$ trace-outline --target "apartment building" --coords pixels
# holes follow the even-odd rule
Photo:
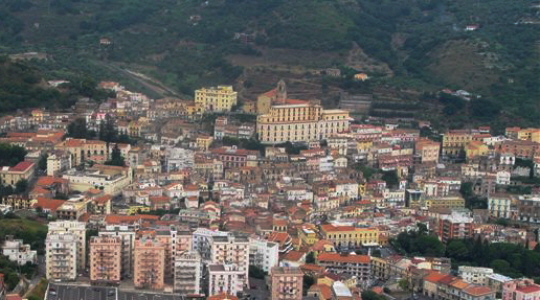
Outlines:
[[[201,256],[197,251],[184,251],[177,254],[174,264],[174,291],[183,295],[196,295],[202,293],[201,286],[202,271],[203,267]]]
[[[86,267],[86,228],[85,223],[76,221],[57,221],[48,223],[48,234],[70,234],[75,237],[76,245],[76,261],[77,259],[76,270],[78,272],[82,272]]]
[[[134,274],[133,278],[135,287],[138,288],[160,290],[164,288],[165,262],[165,252],[166,246],[159,242],[154,235],[141,233],[141,236],[136,239],[134,250]]]
[[[67,151],[63,151],[57,150],[50,154],[47,158],[47,176],[57,176],[63,171],[70,169],[72,166],[72,158],[71,154]]]
[[[45,244],[46,248],[46,278],[49,280],[63,280],[70,281],[76,279],[78,266],[77,252],[78,248],[78,236],[70,232],[66,233],[48,233]]]
[[[222,112],[231,111],[232,107],[237,104],[237,92],[233,90],[233,86],[216,86],[218,87],[203,88],[195,91],[195,104],[197,108],[198,112],[202,113],[207,112]]]
[[[517,218],[518,213],[517,208],[517,199],[508,194],[490,194],[488,198],[488,209],[490,216],[496,218],[513,219]]]
[[[466,147],[472,139],[472,133],[468,130],[452,130],[447,133],[443,135],[442,150],[443,155],[448,156],[457,156],[464,151]]]
[[[246,281],[245,275],[245,271],[239,269],[236,265],[230,264],[211,264],[207,266],[208,270],[208,295],[215,295],[224,293],[232,295],[237,295],[244,290]]]
[[[468,266],[458,266],[458,276],[462,278],[465,282],[481,285],[488,285],[488,280],[487,276],[494,274],[493,268],[476,267]]]
[[[267,113],[257,117],[257,132],[259,140],[264,144],[277,144],[287,142],[307,142],[323,140],[334,134],[349,130],[350,117],[347,111],[336,109],[324,110],[320,104],[315,104],[300,100],[287,100],[290,104],[273,105]]]
[[[256,266],[266,272],[270,271],[272,267],[277,266],[279,262],[279,244],[262,239],[254,238],[249,238],[249,265]]]
[[[447,195],[449,196],[431,197],[426,197],[425,203],[425,207],[426,209],[435,208],[451,208],[449,209],[464,208],[465,206],[465,200],[462,196],[458,195]]]
[[[338,226],[330,224],[321,225],[321,233],[324,239],[332,241],[337,248],[355,249],[364,246],[374,246],[379,245],[379,230],[375,228],[362,228],[350,226]]]
[[[273,267],[270,272],[271,280],[271,299],[282,300],[301,300],[303,296],[303,279],[304,273],[300,268],[282,267]]]
[[[244,286],[248,286],[249,249],[249,239],[244,236],[236,236],[231,233],[226,236],[213,236],[210,242],[211,244],[211,254],[210,259],[213,264],[224,264],[233,265],[235,270],[241,272],[239,279],[243,282]]]
[[[445,243],[452,239],[463,239],[472,238],[474,233],[473,218],[467,213],[462,213],[454,211],[449,215],[446,215],[441,217],[439,221],[439,237],[441,241]]]
[[[322,253],[317,256],[316,260],[318,264],[326,269],[327,271],[335,273],[347,273],[356,276],[358,280],[364,281],[368,281],[371,275],[371,261],[369,256],[365,255],[345,255],[338,253]]]
[[[6,166],[0,167],[0,184],[5,185],[10,185],[15,188],[16,183],[21,180],[25,180],[30,181],[35,177],[36,164],[32,162],[28,161],[23,161],[12,167]]]
[[[112,284],[110,283],[118,284],[121,279],[121,264],[122,260],[121,255],[122,245],[122,241],[120,237],[100,236],[93,236],[90,240],[90,253],[89,257],[90,261],[90,280],[94,283],[105,283]]]
[[[520,279],[515,279],[504,283],[502,291],[502,300],[533,300],[540,299],[540,285],[534,283],[533,279],[524,278]]]
[[[84,192],[93,189],[98,188],[103,190],[105,194],[114,195],[120,194],[125,187],[132,183],[132,173],[129,167],[125,167],[101,165],[95,165],[91,168],[83,171],[72,169],[66,172],[63,176],[63,178],[69,180],[69,189]]]
[[[415,155],[420,157],[420,163],[433,162],[438,162],[441,144],[438,142],[432,141],[428,139],[419,139],[415,145]]]
[[[256,167],[258,163],[258,159],[260,155],[259,151],[253,150],[239,149],[235,146],[223,146],[223,147],[212,149],[211,152],[214,157],[223,163],[223,168],[231,168],[252,167]]]
[[[536,223],[540,223],[540,197],[535,195],[520,195],[518,198],[518,219],[523,222]]]
[[[8,235],[5,237],[5,241],[2,247],[2,254],[7,257],[11,261],[15,262],[20,266],[24,265],[28,262],[33,264],[37,263],[37,250],[31,250],[30,244],[24,244],[22,239],[14,239],[13,235]]]
[[[135,235],[136,228],[134,226],[122,225],[107,225],[99,231],[98,236],[103,237],[119,238],[120,240],[121,274],[121,279],[131,278],[133,274],[133,261],[134,257]]]

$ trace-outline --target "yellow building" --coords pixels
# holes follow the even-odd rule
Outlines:
[[[291,104],[273,105],[268,113],[257,117],[257,133],[260,141],[265,144],[276,144],[286,142],[303,142],[318,141],[326,138],[330,135],[348,130],[350,117],[347,111],[337,109],[325,110],[319,105],[300,100],[287,100]]]
[[[518,131],[518,133],[517,138],[520,140],[527,140],[535,142],[540,142],[540,129],[536,128],[525,128],[527,129],[522,129]]]
[[[219,112],[230,111],[233,106],[237,104],[237,92],[234,91],[232,86],[217,86],[219,87],[203,88],[195,91],[195,103],[197,107],[199,112]]]
[[[472,139],[472,134],[467,130],[454,130],[444,134],[442,143],[443,149],[443,155],[455,156],[460,154],[461,151],[464,151],[465,148],[469,143]]]
[[[5,166],[0,168],[0,184],[5,185],[10,185],[14,188],[18,181],[23,180],[31,181],[35,174],[36,164],[28,161],[23,161],[12,167]]]
[[[321,225],[321,233],[323,238],[333,242],[335,246],[340,248],[343,247],[353,248],[357,248],[361,246],[370,246],[379,245],[379,230],[375,228],[358,228],[351,226],[337,226],[330,224]]]
[[[306,245],[310,246],[313,245],[319,240],[317,234],[314,229],[314,226],[301,226],[298,230],[298,236],[302,244],[302,245]]]
[[[439,158],[440,147],[440,143],[438,142],[432,141],[428,139],[420,139],[416,142],[415,147],[415,154],[421,157],[421,162],[438,162]]]
[[[136,205],[138,206],[129,206],[126,213],[128,215],[134,215],[136,214],[149,212],[151,209],[150,207],[146,206]]]
[[[459,196],[448,196],[444,197],[440,197],[430,198],[425,200],[425,205],[427,209],[434,208],[464,208],[465,206],[465,200],[463,197]]]
[[[198,136],[196,140],[198,150],[207,151],[213,141],[213,137],[209,136]]]
[[[385,280],[389,278],[389,265],[388,261],[384,258],[377,257],[373,256],[370,257],[371,263],[371,270],[373,277],[377,278],[378,279]]]
[[[472,141],[465,147],[465,151],[467,159],[471,159],[478,156],[485,156],[489,154],[489,147],[482,142],[480,141]]]

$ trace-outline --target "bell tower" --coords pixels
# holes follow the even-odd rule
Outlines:
[[[277,85],[276,92],[276,97],[275,102],[278,104],[283,104],[286,102],[287,98],[287,91],[286,84],[282,78],[278,83]]]

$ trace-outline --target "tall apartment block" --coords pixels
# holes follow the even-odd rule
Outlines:
[[[303,272],[299,268],[281,267],[273,267],[271,270],[271,299],[276,300],[301,300],[303,291]]]
[[[237,92],[234,91],[232,86],[219,86],[217,87],[203,88],[195,91],[195,103],[197,108],[199,112],[204,112],[208,111],[221,112],[230,111],[233,106],[237,104]]]
[[[202,268],[203,266],[200,254],[194,251],[184,251],[179,253],[178,252],[174,265],[175,269],[174,274],[174,291],[183,295],[192,294],[190,295],[201,294],[201,288]]]
[[[46,277],[50,280],[56,279],[57,280],[67,280],[65,281],[75,280],[77,275],[77,258],[78,238],[75,234],[69,233],[59,234],[61,233],[49,233],[46,239]]]
[[[134,284],[136,288],[154,289],[156,290],[163,289],[164,285],[165,265],[165,253],[166,245],[164,245],[151,234],[142,233],[135,241],[134,254]]]
[[[121,244],[121,275],[122,279],[128,278],[132,278],[133,274],[133,265],[135,238],[135,234],[136,228],[133,226],[121,225],[123,226],[115,226],[109,225],[99,232],[99,237],[116,237],[120,238]]]
[[[120,237],[94,236],[90,240],[90,280],[94,283],[111,283],[118,284],[121,279],[121,252],[122,242]]]
[[[74,235],[77,244],[76,247],[77,270],[75,271],[82,272],[86,267],[86,228],[85,223],[76,221],[56,221],[48,223],[48,234],[70,234]]]
[[[237,295],[244,290],[244,285],[246,280],[244,271],[240,270],[236,265],[232,264],[211,264],[207,266],[208,270],[208,294],[210,296],[224,293],[232,295]]]

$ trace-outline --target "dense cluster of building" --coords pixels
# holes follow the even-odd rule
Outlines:
[[[540,172],[540,129],[507,128],[505,135],[493,137],[489,127],[445,132],[440,141],[420,136],[420,128],[399,126],[394,120],[373,124],[354,124],[347,110],[323,108],[318,100],[288,99],[286,84],[281,80],[275,89],[262,94],[255,100],[239,102],[237,93],[230,85],[197,90],[193,101],[168,98],[156,100],[128,91],[117,83],[103,81],[99,86],[117,95],[98,105],[85,98],[78,102],[73,113],[57,113],[36,109],[25,115],[0,118],[0,142],[25,147],[28,153],[24,161],[0,168],[0,184],[15,186],[24,179],[30,184],[27,193],[4,197],[1,204],[11,210],[34,210],[54,220],[49,222],[45,256],[47,280],[76,281],[87,275],[91,284],[120,285],[128,281],[135,288],[196,297],[236,297],[250,292],[250,267],[265,272],[271,299],[301,299],[306,294],[314,299],[359,299],[362,291],[373,287],[379,280],[406,279],[414,290],[438,299],[457,300],[525,299],[539,299],[540,287],[527,279],[512,279],[480,267],[460,267],[458,274],[451,275],[450,259],[442,257],[402,257],[392,252],[374,256],[371,252],[388,248],[389,240],[400,233],[417,229],[417,223],[424,223],[442,242],[479,237],[486,242],[507,242],[533,248],[539,240],[530,229],[517,229],[487,223],[488,219],[505,219],[535,226],[540,225],[540,192],[527,183]],[[98,131],[111,117],[119,133],[141,141],[138,145],[65,137],[68,124],[82,117],[88,129]],[[8,238],[2,247],[3,254],[20,265],[36,262],[36,252],[19,240]],[[467,210],[462,188],[469,183],[473,195],[487,198],[487,209]],[[125,160],[125,166],[107,165],[115,148]],[[230,140],[257,142],[261,149],[243,148],[241,143],[226,145]],[[212,121],[211,131],[201,125],[212,113],[220,113]],[[315,278],[315,283],[304,291],[303,275]],[[233,111],[240,110],[253,117],[239,120]],[[46,154],[46,170],[38,171],[38,162]],[[286,142],[299,147],[293,154]],[[530,189],[526,192],[512,192],[515,188]]]

